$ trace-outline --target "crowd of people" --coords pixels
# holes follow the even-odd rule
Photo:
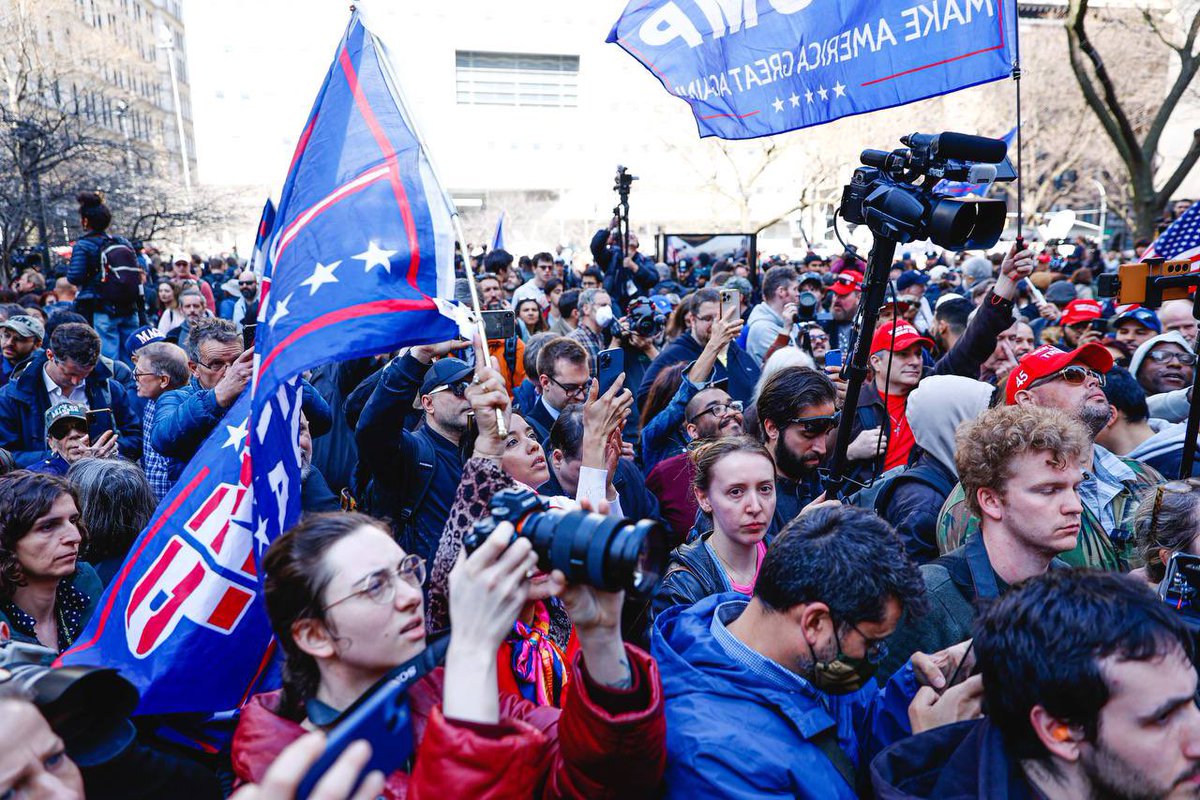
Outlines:
[[[865,261],[850,247],[841,256],[657,263],[614,226],[597,231],[583,260],[548,251],[517,259],[503,250],[462,254],[456,300],[470,304],[469,269],[483,309],[512,321],[495,339],[424,344],[312,369],[302,386],[302,521],[271,544],[263,560],[263,601],[282,656],[282,687],[247,699],[219,752],[189,753],[159,734],[169,720],[136,718],[118,747],[82,747],[0,670],[0,797],[184,797],[291,798],[342,715],[398,666],[439,647],[445,661],[410,684],[403,762],[356,782],[376,741],[349,747],[310,797],[849,798],[1176,798],[1200,796],[1200,731],[1194,630],[1182,597],[1178,558],[1200,555],[1200,480],[1176,480],[1184,463],[1198,329],[1190,299],[1130,308],[1097,296],[1093,279],[1117,266],[1082,242],[1066,257],[1061,247],[983,255],[901,253],[873,331],[862,328]],[[251,379],[259,279],[236,258],[163,257],[109,233],[111,214],[97,195],[81,194],[81,236],[63,269],[25,270],[0,297],[0,638],[60,654],[76,641],[139,533]],[[505,521],[475,547],[467,539],[503,491],[534,491],[547,508],[661,521],[670,557],[648,596],[570,582]],[[846,408],[849,354],[868,345],[869,371],[855,407]],[[853,422],[844,476],[828,473],[842,420]],[[602,367],[617,352],[623,368],[615,378]]]

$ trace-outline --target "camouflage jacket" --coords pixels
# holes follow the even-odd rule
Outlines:
[[[1085,502],[1082,514],[1080,535],[1075,549],[1059,557],[1069,565],[1123,572],[1141,565],[1136,553],[1133,524],[1134,516],[1140,500],[1165,479],[1153,468],[1138,460],[1116,457],[1133,472],[1133,476],[1121,482],[1123,487],[1110,502],[1116,525],[1112,531],[1106,531],[1095,510]],[[941,555],[954,550],[979,531],[979,520],[966,506],[963,485],[957,484],[943,505],[937,524],[937,543]]]

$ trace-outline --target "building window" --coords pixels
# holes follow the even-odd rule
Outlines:
[[[579,56],[458,51],[456,55],[456,95],[458,104],[545,107],[573,107],[577,105]]]

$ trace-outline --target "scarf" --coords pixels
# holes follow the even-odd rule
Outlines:
[[[560,707],[562,694],[569,680],[569,673],[565,665],[566,660],[564,652],[553,640],[550,635],[551,615],[547,604],[558,601],[552,600],[536,603],[533,621],[528,626],[518,619],[507,638],[512,647],[512,667],[524,696],[539,706]]]

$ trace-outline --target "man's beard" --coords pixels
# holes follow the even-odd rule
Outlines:
[[[244,299],[249,302],[254,300],[257,294],[257,290],[253,291],[242,290],[241,294]]]
[[[311,456],[302,449],[300,457],[300,474],[302,483],[306,482],[309,478],[313,470],[313,466],[311,462]]]
[[[1085,402],[1080,408],[1076,416],[1088,431],[1093,441],[1106,427],[1110,419],[1111,410],[1107,407],[1104,408]]]
[[[1174,786],[1200,774],[1200,764],[1193,763],[1192,767],[1169,784],[1164,784],[1168,777],[1147,774],[1098,741],[1092,751],[1081,759],[1081,765],[1092,790],[1092,797],[1101,800],[1155,800],[1166,796]]]

